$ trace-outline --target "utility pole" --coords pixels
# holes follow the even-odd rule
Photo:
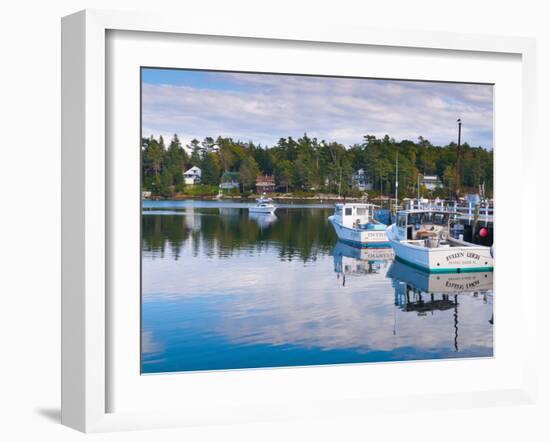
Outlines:
[[[456,162],[455,185],[455,200],[459,200],[460,193],[461,187],[461,127],[462,125],[460,117],[457,121],[458,123],[458,133],[457,156]]]

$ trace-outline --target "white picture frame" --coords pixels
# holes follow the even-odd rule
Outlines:
[[[521,383],[462,392],[401,396],[391,393],[370,397],[364,396],[350,397],[336,391],[310,399],[284,398],[270,406],[254,402],[253,395],[247,403],[235,399],[234,409],[227,413],[213,411],[204,403],[193,412],[183,407],[172,406],[156,410],[113,411],[109,405],[109,393],[113,387],[109,374],[114,358],[107,334],[112,320],[116,320],[110,309],[110,261],[109,244],[113,241],[111,188],[109,182],[112,177],[106,123],[111,114],[108,106],[109,80],[106,76],[109,52],[106,39],[108,32],[151,32],[166,36],[188,35],[278,41],[286,43],[336,44],[346,47],[368,46],[380,49],[400,48],[404,51],[417,49],[444,52],[470,53],[482,58],[484,53],[516,56],[521,66],[521,121],[517,121],[521,146],[518,152],[525,175],[536,160],[534,127],[535,91],[535,45],[533,39],[408,31],[393,32],[368,28],[328,27],[305,26],[299,29],[282,25],[240,28],[199,19],[185,22],[173,17],[105,11],[87,10],[65,17],[62,22],[62,358],[62,422],[66,425],[87,432],[202,424],[337,415],[359,415],[382,410],[431,409],[533,402],[535,388],[535,339],[525,340],[525,352],[520,362],[522,369]],[[517,321],[525,336],[534,336],[535,326],[530,314],[535,309],[536,280],[524,276],[520,281],[522,317]],[[240,371],[223,374],[236,382],[253,377],[257,386],[268,381],[274,371],[279,378],[287,376],[300,380],[300,369],[293,369],[292,373],[276,370],[257,370],[250,374]],[[522,274],[527,275],[526,256],[536,256],[536,243],[522,240],[519,250]],[[519,192],[523,207],[536,207],[536,192],[523,186]],[[336,370],[346,370],[346,375],[357,376],[362,366],[350,368],[338,367],[323,370],[326,376],[333,376]],[[536,221],[536,213],[520,214],[522,225]],[[201,375],[203,382],[209,382],[208,373]],[[461,370],[456,364],[448,370]],[[519,237],[527,234],[520,230]]]

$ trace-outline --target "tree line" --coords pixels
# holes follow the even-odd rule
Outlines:
[[[163,136],[142,138],[142,189],[150,191],[155,195],[170,197],[177,193],[186,193],[191,190],[184,185],[183,172],[193,166],[198,166],[202,172],[201,186],[205,192],[216,192],[224,172],[237,172],[240,179],[242,193],[253,192],[256,178],[259,174],[274,175],[278,192],[309,193],[338,193],[344,196],[358,196],[358,191],[353,186],[353,174],[362,168],[372,186],[369,195],[393,195],[395,191],[396,172],[395,168],[396,156],[399,160],[399,197],[417,196],[418,175],[437,175],[443,187],[432,193],[421,186],[420,191],[424,196],[447,198],[453,195],[456,178],[456,143],[450,143],[444,146],[433,145],[426,139],[420,136],[416,142],[409,140],[397,141],[387,135],[381,138],[366,134],[362,141],[346,148],[343,144],[310,138],[305,134],[300,138],[280,138],[275,146],[263,146],[224,137],[207,137],[201,141],[194,139],[185,148],[176,133],[166,147]],[[463,143],[462,148],[462,171],[460,179],[463,193],[476,192],[480,184],[484,184],[486,196],[493,196],[493,151]]]

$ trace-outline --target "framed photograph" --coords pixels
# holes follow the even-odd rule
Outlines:
[[[344,415],[364,415],[373,412],[529,403],[534,399],[534,316],[536,287],[526,257],[536,255],[536,243],[527,239],[537,215],[521,208],[535,207],[536,189],[526,189],[527,172],[536,159],[533,130],[534,95],[534,41],[520,38],[333,28],[223,28],[200,20],[184,25],[168,17],[85,10],[63,19],[63,43],[62,422],[85,432]]]

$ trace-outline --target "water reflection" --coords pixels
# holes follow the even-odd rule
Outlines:
[[[249,212],[248,217],[249,215],[249,218],[255,221],[261,229],[265,228],[277,221],[277,217],[275,214],[259,213]]]
[[[451,294],[487,292],[493,290],[493,272],[440,273],[428,273],[410,266],[399,261],[394,261],[388,272],[388,277],[393,278],[394,286],[397,284],[405,284],[415,291],[421,292]]]
[[[493,324],[492,299],[493,281],[493,272],[472,272],[456,274],[440,274],[428,273],[395,260],[388,272],[388,277],[392,279],[392,285],[395,291],[395,305],[405,312],[414,312],[419,316],[433,315],[437,312],[452,311],[453,327],[454,334],[453,339],[455,352],[459,352],[459,307],[464,297],[470,296],[474,298],[481,297],[483,303],[490,306],[490,318],[486,318],[489,325]]]
[[[295,208],[278,208],[276,215],[268,216],[264,215],[254,216],[245,208],[200,208],[189,207],[182,210],[147,210],[142,213],[142,249],[145,256],[152,257],[159,256],[163,257],[168,247],[172,255],[178,259],[182,245],[186,242],[193,242],[196,251],[210,255],[217,255],[221,257],[230,257],[242,252],[261,252],[269,248],[278,250],[281,259],[291,259],[298,257],[303,261],[315,260],[319,254],[326,254],[332,249],[336,238],[332,228],[326,221],[332,209],[299,206]]]
[[[334,271],[339,275],[360,275],[372,273],[378,273],[390,264],[394,257],[393,249],[389,247],[381,248],[358,248],[347,244],[338,240],[332,252],[334,259]]]
[[[208,207],[151,207],[143,215],[142,274],[143,371],[147,373],[193,370],[385,361],[492,355],[492,327],[488,320],[492,314],[492,287],[486,278],[475,283],[474,275],[456,275],[447,280],[427,278],[398,263],[392,263],[392,249],[357,249],[337,241],[326,219],[331,212],[331,208],[301,207],[277,209],[275,220],[265,224],[250,216],[246,207]]]

